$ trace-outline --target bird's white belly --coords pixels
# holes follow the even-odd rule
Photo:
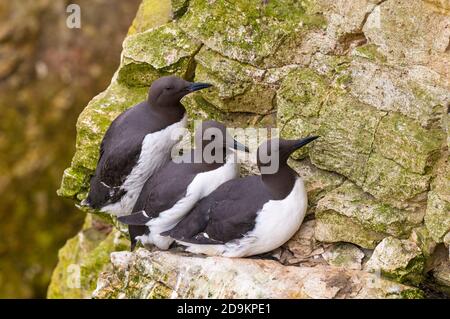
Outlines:
[[[201,173],[197,175],[189,185],[186,191],[186,195],[181,199],[171,208],[160,213],[157,218],[152,219],[146,224],[149,228],[149,234],[136,238],[144,244],[153,244],[162,249],[168,249],[174,240],[169,237],[163,237],[158,234],[169,230],[176,226],[184,217],[188,213],[190,212],[198,201],[207,196],[223,183],[230,180],[238,177],[239,171],[239,164],[235,163],[230,157],[224,165],[214,170]]]
[[[255,228],[246,234],[243,238],[220,245],[202,245],[181,243],[188,246],[187,251],[209,255],[219,255],[227,257],[244,257],[266,253],[279,247],[289,240],[299,229],[304,218],[307,208],[307,196],[302,179],[297,177],[293,190],[284,200],[273,200],[266,203],[258,214],[256,219]]]
[[[186,127],[187,121],[187,115],[185,115],[182,120],[169,126],[162,130],[146,135],[143,141],[140,155],[137,164],[132,170],[121,187],[127,193],[117,202],[103,207],[100,211],[119,216],[127,215],[131,213],[144,184],[150,176],[164,164],[170,160],[171,150],[181,139],[179,135],[181,129]]]

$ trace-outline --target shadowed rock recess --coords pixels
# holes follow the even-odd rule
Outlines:
[[[97,162],[99,143],[110,122],[122,111],[145,98],[148,84],[161,75],[178,74],[188,79],[213,83],[214,87],[207,91],[186,97],[183,101],[192,119],[213,118],[235,126],[277,127],[286,138],[316,134],[322,136],[314,144],[295,154],[291,164],[305,180],[310,200],[307,219],[299,232],[285,245],[272,253],[273,261],[262,258],[242,259],[204,258],[174,251],[152,252],[140,249],[134,253],[122,252],[125,235],[116,226],[101,235],[88,223],[106,223],[105,219],[94,215],[77,236],[60,250],[60,262],[54,273],[48,297],[72,296],[101,298],[220,297],[344,298],[412,298],[425,296],[420,287],[438,297],[449,291],[450,169],[448,150],[450,139],[448,132],[450,93],[448,80],[450,23],[449,8],[444,1],[398,0],[311,0],[307,1],[215,0],[166,1],[144,0],[124,45],[121,65],[108,88],[92,100],[81,114],[77,124],[76,152],[71,165],[64,173],[59,195],[81,201],[86,195],[89,178]],[[71,274],[67,269],[72,263],[82,268],[79,288],[69,288],[66,283]]]

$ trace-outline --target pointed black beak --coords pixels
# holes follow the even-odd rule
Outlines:
[[[302,139],[296,140],[292,146],[292,152],[306,145],[320,137],[321,136],[311,136]]]
[[[198,82],[196,83],[191,83],[187,88],[189,92],[192,92],[200,90],[211,87],[212,85],[213,84],[205,83]]]
[[[234,141],[233,144],[233,149],[238,150],[239,150],[249,153],[249,148],[241,143],[235,140],[232,141]]]

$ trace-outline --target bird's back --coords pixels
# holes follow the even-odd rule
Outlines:
[[[263,207],[264,203],[271,199],[271,195],[262,185],[260,176],[251,176],[243,178],[234,179],[223,184],[208,196],[201,200],[191,212],[169,234],[172,238],[185,240],[203,232],[207,233],[211,239],[221,242],[226,242],[235,238],[240,234],[250,231],[254,226],[254,221],[258,211]]]

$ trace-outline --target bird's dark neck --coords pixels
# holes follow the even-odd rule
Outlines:
[[[275,200],[279,200],[283,199],[289,195],[293,188],[297,177],[298,177],[297,173],[285,163],[280,163],[280,166],[277,172],[273,174],[261,174],[261,178],[264,185],[272,195]]]
[[[157,104],[152,104],[148,103],[151,114],[157,120],[158,120],[162,127],[166,127],[170,125],[180,121],[184,116],[186,111],[183,105],[179,102],[172,105],[168,105],[160,106]]]

